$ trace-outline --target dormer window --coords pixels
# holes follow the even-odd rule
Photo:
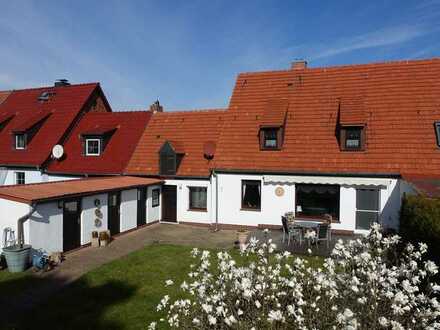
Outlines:
[[[15,134],[15,149],[20,150],[26,149],[26,134]]]
[[[436,137],[437,146],[440,147],[440,122],[435,122],[434,125],[435,129]]]
[[[101,152],[101,139],[97,138],[87,138],[85,142],[87,143],[85,143],[86,153],[85,151],[86,156],[100,156]]]
[[[362,126],[353,126],[349,127],[341,127],[340,138],[341,138],[340,143],[342,150],[351,151],[357,151],[364,150],[365,144],[365,135],[364,130],[366,129]]]
[[[260,148],[263,150],[276,150],[281,148],[281,133],[282,129],[278,127],[272,127],[268,128],[261,128],[260,131]]]
[[[165,142],[162,146],[159,151],[159,170],[161,175],[176,175],[179,164],[181,160],[184,155],[183,146],[181,143],[169,141],[165,141]]]
[[[12,131],[12,148],[18,150],[22,150],[26,149],[31,142],[33,138],[37,133],[46,120],[51,116],[50,112],[41,111],[35,114],[35,115],[24,121],[18,126],[14,127]]]

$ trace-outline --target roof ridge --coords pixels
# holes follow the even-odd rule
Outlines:
[[[111,113],[115,113],[120,114],[123,113],[147,113],[151,112],[148,110],[136,109],[134,110],[116,110]]]
[[[173,110],[161,112],[157,112],[154,114],[180,114],[191,113],[195,113],[220,112],[227,112],[228,110],[228,108],[208,108],[204,109],[199,109],[179,110]]]
[[[27,88],[15,89],[11,89],[10,92],[26,91],[30,91],[44,89],[63,88],[79,87],[82,86],[94,85],[96,86],[100,84],[99,82],[91,82],[89,83],[84,83],[72,84],[64,86],[46,86]]]
[[[371,62],[367,63],[359,63],[336,65],[325,66],[313,67],[307,67],[306,69],[296,70],[291,69],[269,70],[254,71],[240,72],[237,76],[243,75],[243,76],[256,74],[287,73],[318,71],[324,71],[328,69],[334,69],[357,68],[381,66],[385,66],[411,64],[417,64],[430,63],[440,61],[440,56],[436,57],[423,59],[408,59],[384,61]]]

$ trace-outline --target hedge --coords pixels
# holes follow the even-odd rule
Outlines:
[[[435,199],[429,198],[419,195],[411,195],[403,197],[402,206],[400,214],[400,234],[402,238],[413,243],[424,242],[428,245],[429,256],[437,261],[440,261],[440,199]]]

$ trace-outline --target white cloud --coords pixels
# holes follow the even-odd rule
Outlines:
[[[315,44],[303,45],[287,49],[286,52],[290,54],[304,54],[303,56],[309,60],[314,60],[326,58],[341,54],[363,49],[367,49],[397,45],[405,43],[429,33],[431,31],[424,27],[413,25],[402,25],[400,26],[384,28],[367,33],[351,37],[347,37],[336,40],[330,40],[325,43],[327,44]]]

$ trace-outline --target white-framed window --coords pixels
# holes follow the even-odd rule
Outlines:
[[[160,189],[158,188],[152,190],[152,207],[158,207],[160,204]]]
[[[356,190],[356,229],[361,230],[369,230],[371,225],[374,223],[379,222],[380,210],[380,189],[375,189],[360,188]]]
[[[21,150],[26,148],[26,135],[24,134],[15,134],[15,149],[17,149]]]
[[[189,208],[190,210],[201,211],[206,211],[207,209],[207,187],[189,187]]]
[[[25,172],[15,172],[15,182],[18,186],[19,185],[25,184]]]
[[[86,139],[86,145],[85,143],[86,152],[86,156],[99,156],[101,152],[101,140],[96,138],[92,139]]]

